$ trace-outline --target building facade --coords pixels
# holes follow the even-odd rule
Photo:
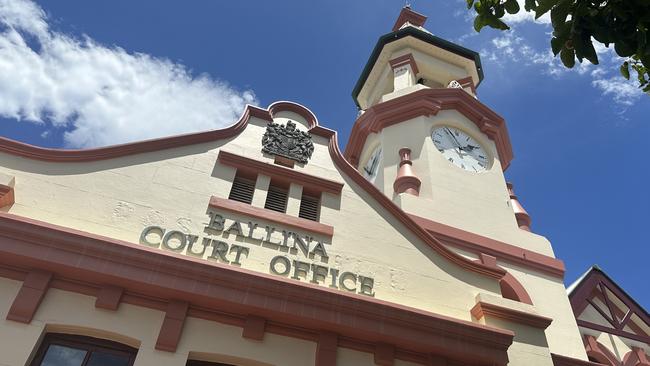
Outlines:
[[[314,113],[297,103],[281,101],[264,108],[247,106],[239,120],[230,128],[87,150],[52,150],[0,138],[0,365],[13,366],[137,366],[230,365],[239,366],[464,365],[479,366],[596,365],[612,347],[622,353],[610,365],[646,365],[650,346],[647,312],[617,292],[594,294],[595,288],[577,285],[569,297],[563,283],[564,265],[554,254],[549,240],[532,232],[532,221],[503,175],[513,156],[505,120],[477,99],[476,88],[484,77],[478,53],[436,37],[424,28],[426,17],[404,7],[391,32],[380,38],[352,94],[360,110],[344,152],[340,150],[336,132],[319,125]],[[609,316],[596,318],[606,308]]]

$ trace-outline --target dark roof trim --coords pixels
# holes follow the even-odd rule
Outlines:
[[[413,27],[410,26],[384,35],[380,37],[353,90],[352,96],[356,105],[359,106],[357,98],[362,88],[379,56],[385,45],[403,38],[410,36],[428,43],[463,57],[474,61],[476,65],[479,78],[479,82],[477,86],[480,84],[484,77],[483,71],[479,54],[476,52],[448,41]]]
[[[593,272],[599,273],[613,285],[634,305],[642,312],[642,315],[645,315],[646,319],[642,319],[645,321],[650,318],[650,313],[631,296],[615,281],[602,269],[597,265],[593,265],[589,270],[586,275],[584,275],[573,289],[568,294],[570,298],[575,294],[578,287],[580,287],[591,274]]]

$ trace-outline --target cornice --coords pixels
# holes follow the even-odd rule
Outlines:
[[[435,46],[469,60],[472,60],[475,64],[479,80],[476,86],[481,83],[484,77],[483,70],[479,53],[435,36],[432,34],[417,28],[409,26],[381,36],[377,42],[353,89],[352,94],[353,100],[358,107],[359,105],[357,98],[377,61],[382,51],[387,44],[394,42],[407,37],[411,37]]]
[[[522,324],[541,329],[546,329],[552,323],[552,319],[547,317],[542,316],[501,306],[486,302],[480,301],[471,309],[471,313],[477,320],[487,316],[489,316],[501,319],[520,324]]]
[[[43,148],[9,139],[0,136],[0,152],[6,153],[35,160],[58,162],[82,162],[102,160],[132,155],[197,144],[210,142],[235,136],[243,131],[251,117],[272,121],[272,116],[269,111],[255,106],[247,105],[242,116],[235,124],[223,129],[179,135],[124,144],[88,149],[57,149]]]
[[[15,198],[14,187],[8,185],[0,184],[0,208],[11,205],[15,202]]]
[[[456,110],[473,122],[484,133],[495,142],[502,168],[505,171],[514,157],[510,140],[504,119],[482,103],[462,89],[448,88],[442,88],[438,89],[426,88],[373,106],[365,111],[354,123],[344,155],[354,166],[358,166],[361,151],[369,134],[378,132],[387,127],[421,116],[430,116],[435,115],[442,110]]]
[[[335,232],[332,226],[313,221],[258,207],[232,200],[211,196],[209,206],[240,214],[254,217],[285,225],[310,232],[321,234],[331,238]]]
[[[581,360],[557,354],[551,353],[552,360],[554,366],[603,366],[602,364],[588,361]]]
[[[565,266],[562,260],[548,256],[519,247],[450,226],[425,218],[411,214],[409,216],[432,235],[445,244],[477,253],[484,253],[499,258],[499,260],[504,260],[560,278],[564,278]]]
[[[167,313],[174,299],[183,299],[191,307],[187,314],[218,319],[257,316],[274,321],[267,329],[303,329],[318,334],[324,331],[336,333],[349,342],[383,344],[390,344],[402,353],[435,354],[475,365],[506,365],[508,361],[507,350],[515,337],[512,332],[489,327],[371,298],[234,267],[184,256],[54,225],[5,213],[0,213],[0,265],[23,269],[28,273],[33,267],[53,274],[53,284],[85,292],[108,285],[124,288],[125,298],[133,298],[134,294],[142,298],[159,299],[167,303]],[[160,300],[139,301],[142,306],[161,307]],[[15,275],[16,270],[0,272]]]

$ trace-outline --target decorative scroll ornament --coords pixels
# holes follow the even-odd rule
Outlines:
[[[463,89],[463,87],[458,81],[454,80],[453,80],[448,84],[447,88],[450,88]]]
[[[263,147],[262,151],[269,154],[282,156],[296,161],[302,163],[307,163],[313,152],[314,148],[311,135],[309,133],[298,130],[295,123],[288,121],[286,125],[281,125],[277,123],[271,122],[267,125],[267,129],[263,137],[262,142]]]

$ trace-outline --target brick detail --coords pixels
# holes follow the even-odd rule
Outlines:
[[[159,334],[155,347],[154,349],[171,352],[175,352],[182,333],[184,323],[189,305],[189,302],[174,300],[168,303],[167,310]]]
[[[52,277],[52,273],[40,271],[33,271],[28,273],[21,288],[16,296],[8,313],[6,319],[18,322],[29,324],[37,310],[49,287]]]
[[[315,362],[315,366],[336,366],[337,353],[338,341],[338,337],[335,333],[324,332],[319,335],[316,352]]]
[[[255,316],[248,316],[245,321],[242,331],[242,337],[253,340],[261,341],[264,337],[266,324],[266,320],[263,318]]]
[[[113,286],[103,286],[98,292],[96,298],[95,307],[114,311],[118,309],[123,293],[123,289],[119,287]]]
[[[394,346],[386,344],[377,344],[375,347],[374,360],[375,364],[381,366],[393,366],[395,357],[395,350]]]
[[[448,363],[446,358],[440,356],[434,355],[430,355],[428,361],[427,366],[448,366]]]

